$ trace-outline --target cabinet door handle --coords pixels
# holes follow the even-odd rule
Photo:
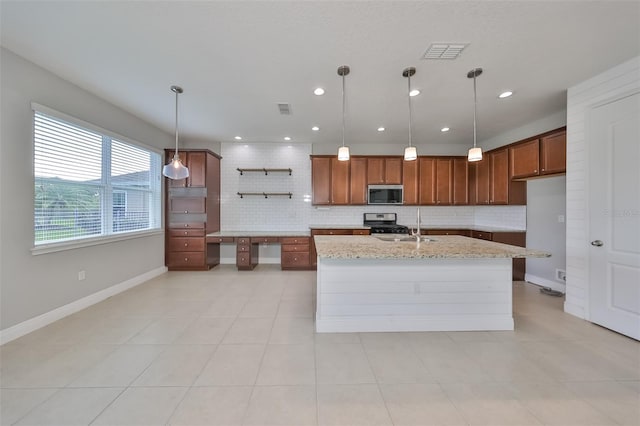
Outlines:
[[[595,240],[591,242],[591,245],[594,246],[599,247],[603,246],[603,242],[600,240]]]

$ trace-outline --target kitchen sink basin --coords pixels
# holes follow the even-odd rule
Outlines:
[[[416,242],[416,237],[406,236],[399,236],[381,235],[379,236],[377,235],[374,237],[382,241],[393,242]],[[433,242],[437,240],[429,237],[421,236],[420,238],[420,242]]]

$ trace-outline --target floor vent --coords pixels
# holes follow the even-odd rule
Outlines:
[[[426,60],[442,59],[451,60],[456,59],[461,53],[469,44],[459,43],[432,43],[426,51],[422,58]]]

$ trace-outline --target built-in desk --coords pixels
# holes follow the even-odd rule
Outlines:
[[[281,269],[286,270],[302,270],[311,269],[310,254],[310,233],[304,231],[294,232],[258,232],[236,231],[224,231],[206,235],[206,240],[207,244],[236,244],[236,265],[239,270],[252,270],[259,264],[259,245],[280,244],[281,248]]]

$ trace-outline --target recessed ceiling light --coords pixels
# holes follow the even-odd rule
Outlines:
[[[380,127],[376,130],[379,132],[381,132],[385,131],[385,127]]]
[[[513,92],[511,91],[505,91],[499,95],[499,98],[505,98],[509,97],[513,95]]]
[[[242,137],[240,136],[235,136],[234,139],[237,140],[242,140]]]
[[[447,132],[451,129],[448,127],[443,127],[442,129],[441,127],[441,132]]]
[[[290,141],[291,139],[292,138],[287,136],[285,137],[284,138],[285,141]]]
[[[319,87],[315,89],[314,92],[315,95],[320,96],[324,94],[325,92],[323,88],[322,88]]]
[[[418,95],[420,94],[420,90],[414,89],[409,92],[409,96],[413,97]]]
[[[311,128],[313,129],[311,130],[315,131],[319,131],[319,127],[317,126],[315,126]]]

